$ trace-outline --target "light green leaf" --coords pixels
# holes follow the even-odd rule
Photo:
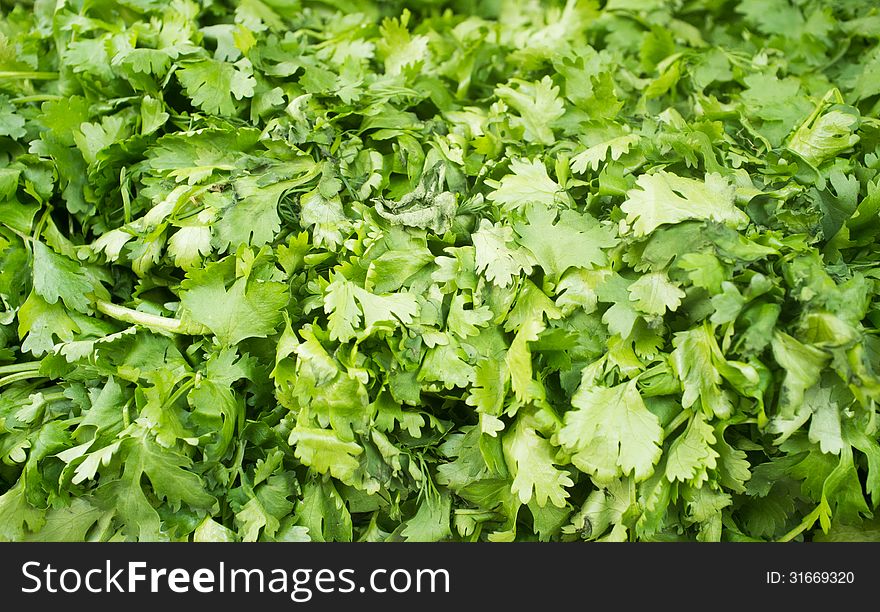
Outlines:
[[[652,174],[642,174],[636,181],[638,188],[627,191],[627,200],[620,206],[626,215],[626,222],[635,236],[646,236],[662,225],[679,223],[691,219],[707,219],[739,228],[748,223],[748,217],[734,205],[734,186],[719,174],[707,174],[704,181],[681,177],[662,170]]]
[[[668,280],[664,273],[657,272],[643,275],[631,284],[628,288],[630,299],[636,302],[636,308],[645,314],[657,316],[662,316],[668,310],[672,312],[677,310],[685,294],[678,286]]]
[[[540,436],[535,429],[528,424],[526,418],[520,417],[515,424],[503,437],[504,454],[509,468],[514,477],[512,485],[512,491],[524,505],[534,499],[541,508],[549,502],[558,507],[563,507],[569,495],[566,489],[574,484],[565,471],[556,467],[555,451],[551,442]]]
[[[563,450],[572,454],[572,463],[600,483],[608,483],[621,476],[631,476],[637,481],[643,480],[651,475],[661,455],[662,428],[657,417],[647,409],[634,382],[630,382],[611,387],[601,387],[586,383],[582,384],[572,399],[572,405],[576,409],[565,413],[564,424],[557,435]]]

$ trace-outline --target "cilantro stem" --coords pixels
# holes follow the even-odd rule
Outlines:
[[[123,427],[126,428],[130,425],[130,420],[129,409],[131,405],[134,398],[132,397],[126,402],[122,408]]]
[[[9,230],[22,239],[23,242],[26,248],[31,249],[30,244],[34,239],[26,234],[16,229],[5,223],[3,225]]]
[[[58,72],[22,71],[0,71],[0,79],[17,79],[40,80],[47,80],[58,79]]]
[[[123,204],[124,220],[126,225],[130,223],[132,219],[130,202],[131,198],[129,181],[127,177],[127,169],[124,165],[120,172],[120,193]]]
[[[168,398],[165,402],[165,406],[171,406],[175,403],[194,386],[195,380],[195,376],[191,376],[188,380],[182,383]]]
[[[45,405],[53,402],[60,401],[68,399],[63,392],[54,392],[56,393],[47,394],[43,395],[41,405]]]
[[[188,322],[143,312],[101,300],[96,300],[96,308],[104,314],[119,321],[141,326],[157,331],[183,335],[208,335],[212,333],[209,328],[194,322]]]
[[[688,420],[691,416],[691,410],[683,410],[676,415],[664,429],[664,438],[670,435],[684,422]]]
[[[12,98],[10,102],[21,104],[35,102],[51,101],[64,99],[63,96],[51,94],[43,94],[39,95],[35,95]]]
[[[808,515],[804,519],[799,525],[778,539],[777,542],[788,542],[792,540],[805,530],[811,528],[819,516],[822,510],[822,503]]]
[[[4,386],[10,384],[23,380],[35,378],[46,378],[37,371],[23,371],[0,378],[0,386]]]
[[[0,374],[9,374],[34,370],[39,370],[41,363],[40,361],[32,361],[30,362],[24,362],[9,364],[4,366],[0,366]]]

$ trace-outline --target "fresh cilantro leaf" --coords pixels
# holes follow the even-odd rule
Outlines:
[[[736,227],[741,227],[748,222],[748,217],[734,205],[734,189],[721,175],[707,174],[705,181],[681,177],[664,171],[650,175],[642,175],[635,181],[639,188],[627,191],[627,199],[620,207],[627,214],[626,221],[636,236],[646,236],[662,225],[678,223],[690,219],[709,219]]]
[[[637,480],[643,480],[653,473],[654,466],[661,454],[663,431],[656,416],[647,409],[634,383],[625,383],[612,387],[594,387],[583,383],[572,399],[572,405],[575,409],[565,414],[564,423],[558,435],[562,448],[572,454],[572,462],[580,469],[594,476],[599,482],[606,483],[618,476],[631,475]]]
[[[254,95],[256,82],[250,73],[250,67],[246,60],[233,64],[212,59],[203,59],[183,66],[175,73],[195,105],[210,114],[231,115],[236,111],[235,100],[250,98]]]
[[[565,471],[556,467],[555,453],[552,444],[529,425],[525,418],[520,417],[515,425],[504,437],[504,451],[506,460],[513,476],[512,491],[518,498],[521,503],[525,504],[534,499],[537,504],[542,507],[549,503],[558,507],[563,507],[569,495],[566,489],[574,484]]]
[[[283,283],[247,277],[235,277],[227,288],[228,282],[234,271],[235,257],[229,257],[196,272],[182,284],[181,305],[186,316],[210,329],[222,344],[232,346],[246,338],[267,336],[273,333],[282,320],[281,310],[287,303],[287,289]]]
[[[518,223],[513,226],[520,237],[518,242],[533,254],[539,266],[554,279],[558,278],[571,267],[589,269],[606,265],[607,259],[605,253],[618,242],[609,229],[600,225],[593,217],[570,210],[562,210],[557,221],[555,210],[539,205],[528,207],[526,214],[526,223]]]

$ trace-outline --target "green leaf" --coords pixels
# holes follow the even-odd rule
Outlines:
[[[620,207],[626,215],[626,224],[631,228],[635,236],[646,236],[662,225],[679,223],[691,219],[705,219],[727,224],[738,229],[748,223],[748,217],[734,205],[734,188],[719,174],[707,174],[704,181],[681,177],[664,171],[659,171],[653,174],[640,175],[636,181],[638,188],[627,191],[627,199]]]
[[[523,81],[514,82],[516,89],[507,85],[501,86],[496,89],[496,95],[517,111],[520,115],[511,119],[511,125],[523,127],[524,132],[523,136],[526,141],[547,145],[551,145],[556,141],[551,125],[565,113],[564,106],[558,95],[560,89],[555,86],[548,75],[539,81],[531,83]]]
[[[223,210],[220,217],[213,226],[217,245],[223,250],[235,250],[242,245],[261,246],[272,241],[281,229],[281,220],[278,214],[279,201],[290,187],[289,183],[281,183],[269,186],[252,179],[238,181],[237,186],[238,197],[231,205]]]
[[[45,515],[45,524],[35,533],[26,535],[20,539],[24,541],[43,542],[80,542],[87,541],[87,537],[90,531],[105,515],[104,510],[96,506],[86,497],[74,498],[67,506],[49,508]]]
[[[8,136],[17,139],[24,137],[26,133],[25,127],[26,123],[25,119],[16,113],[16,109],[9,99],[7,95],[0,95],[0,136]]]
[[[427,350],[417,376],[418,381],[434,381],[441,382],[443,387],[449,389],[466,387],[475,380],[475,369],[468,361],[466,353],[460,344],[450,338],[449,342],[435,346]]]
[[[609,158],[614,161],[618,160],[622,155],[628,152],[631,148],[639,142],[639,137],[634,134],[626,134],[593,145],[574,156],[571,160],[571,168],[573,172],[581,174],[586,173],[587,167],[594,171],[598,170],[600,163]]]
[[[810,122],[804,123],[792,136],[788,143],[788,148],[796,153],[813,165],[817,166],[856,145],[859,141],[859,136],[855,133],[859,126],[860,120],[859,111],[853,107],[839,106],[834,106]]]
[[[185,503],[195,508],[209,508],[216,502],[215,498],[206,491],[200,478],[190,470],[192,463],[190,459],[156,443],[145,432],[141,432],[125,446],[127,453],[125,461],[125,477],[130,484],[139,483],[141,474],[145,474],[150,481],[153,490],[157,496],[168,501],[173,508],[179,508],[181,503]]]
[[[478,335],[480,333],[479,328],[486,327],[492,317],[492,314],[488,307],[484,305],[471,309],[464,308],[466,298],[461,294],[455,294],[452,299],[446,321],[448,330],[462,338]]]
[[[785,372],[782,388],[781,409],[780,413],[783,418],[790,416],[802,403],[805,390],[818,383],[823,369],[829,357],[826,353],[812,346],[803,344],[794,338],[777,329],[774,333],[771,345],[775,359]]]
[[[61,302],[51,304],[42,299],[36,292],[32,292],[18,312],[18,328],[19,336],[24,339],[21,347],[23,351],[30,352],[37,356],[42,355],[52,350],[55,344],[54,338],[61,342],[68,342],[73,340],[75,332],[79,332],[79,327],[70,317]]]
[[[672,442],[667,453],[666,476],[671,482],[678,481],[685,482],[695,487],[700,487],[708,478],[708,471],[716,469],[717,459],[721,456],[713,447],[716,441],[715,433],[712,426],[707,422],[703,413],[697,412],[691,418],[685,431]]]
[[[231,542],[235,541],[235,535],[232,531],[209,517],[206,516],[204,520],[196,527],[193,533],[193,542]]]
[[[306,527],[311,540],[320,542],[335,541],[348,542],[352,540],[353,529],[351,516],[344,502],[332,482],[324,480],[310,481],[305,485],[302,498],[297,504],[295,512],[297,519],[297,524]]]
[[[314,428],[299,427],[291,431],[288,442],[293,445],[295,454],[303,463],[318,472],[331,475],[346,484],[354,485],[355,481],[355,474],[361,464],[357,458],[364,450],[358,443],[341,441],[332,431]]]
[[[509,469],[513,475],[512,491],[522,504],[528,504],[533,498],[540,508],[548,503],[563,508],[569,495],[565,488],[575,485],[566,472],[556,467],[554,446],[545,438],[541,437],[535,429],[529,425],[525,418],[519,417],[514,426],[503,436],[504,455]]]
[[[674,284],[669,281],[664,273],[651,273],[640,277],[627,287],[631,300],[636,301],[636,308],[643,313],[656,316],[662,316],[668,310],[672,312],[676,311],[686,294]]]
[[[745,452],[731,445],[725,440],[724,435],[727,425],[722,423],[716,426],[715,436],[717,441],[714,447],[718,454],[717,470],[719,483],[736,493],[742,493],[746,491],[745,483],[751,478],[750,465]]]
[[[557,215],[555,210],[542,206],[529,206],[526,213],[527,223],[513,225],[520,237],[518,242],[533,254],[537,263],[552,278],[557,279],[570,268],[581,268],[590,269],[606,265],[607,261],[606,252],[617,244],[617,240],[608,229],[600,225],[592,216],[565,209],[559,215],[558,221],[554,224]]]
[[[524,159],[515,159],[511,161],[510,166],[511,174],[506,175],[497,183],[494,191],[488,194],[487,199],[496,202],[508,211],[520,210],[529,204],[543,204],[550,207],[571,202],[570,198],[558,183],[550,178],[542,161],[537,158],[532,160]]]
[[[45,524],[46,520],[44,511],[34,507],[27,501],[24,480],[19,480],[16,485],[7,490],[0,498],[0,537],[5,541],[14,541],[21,540],[28,531],[37,531]]]
[[[540,333],[545,327],[541,319],[530,319],[523,324],[512,342],[504,360],[510,375],[511,387],[518,400],[525,402],[540,396],[534,392],[534,387],[538,384],[533,377],[533,369],[532,356],[527,343],[537,341]]]
[[[475,259],[476,271],[484,274],[487,280],[501,287],[505,287],[511,284],[512,278],[523,272],[530,275],[534,261],[527,251],[520,248],[515,244],[513,231],[510,227],[491,223],[485,219],[481,219],[479,228],[472,236],[473,243],[475,250]]]
[[[274,474],[268,481],[260,485],[254,490],[254,494],[235,515],[235,521],[239,528],[242,540],[246,542],[254,542],[262,537],[270,538],[276,534],[281,525],[280,519],[290,513],[294,506],[287,498],[295,492],[293,479],[287,475],[279,474]]]
[[[312,228],[313,240],[316,246],[328,245],[331,249],[337,247],[342,241],[343,235],[350,230],[351,225],[346,216],[341,202],[338,197],[325,198],[317,190],[302,195],[300,199],[300,221],[303,227]]]
[[[637,481],[643,480],[651,475],[661,456],[661,443],[663,439],[663,430],[657,417],[646,408],[634,382],[620,384],[613,387],[595,387],[585,381],[572,398],[572,406],[576,409],[565,413],[564,424],[558,434],[559,443],[566,452],[571,453],[573,464],[586,473],[591,474],[598,483],[608,483],[621,476],[631,476]]]
[[[445,493],[427,494],[422,496],[416,514],[406,522],[406,527],[400,532],[406,541],[427,542],[433,542],[445,540],[451,535],[450,524],[451,496]]]
[[[56,304],[60,298],[67,308],[85,313],[90,311],[90,302],[88,295],[94,292],[93,284],[86,275],[82,274],[81,266],[62,255],[58,255],[41,242],[35,242],[33,270],[34,290],[49,304]]]
[[[224,345],[234,345],[247,338],[256,337],[265,337],[273,333],[281,321],[283,308],[287,305],[288,297],[287,287],[282,283],[252,278],[237,277],[227,289],[228,278],[234,270],[235,260],[229,257],[205,268],[191,272],[186,280],[182,283],[181,304],[189,318],[208,327]]]
[[[327,296],[324,303],[324,310],[329,315],[331,338],[346,341],[350,340],[357,335],[356,330],[361,329],[361,315],[363,315],[363,328],[366,335],[382,329],[392,329],[397,326],[410,324],[419,311],[418,303],[415,297],[406,293],[396,293],[384,295],[375,295],[339,276],[327,288]]]
[[[251,74],[250,65],[245,59],[233,64],[212,59],[205,59],[185,64],[175,74],[195,105],[210,114],[233,115],[236,111],[235,101],[253,97],[255,90],[256,81]]]
[[[682,406],[690,409],[698,400],[706,416],[729,417],[733,409],[729,395],[721,386],[722,377],[718,369],[720,349],[709,327],[705,325],[688,331],[676,333],[672,343],[675,347],[670,356],[671,363],[683,387]]]

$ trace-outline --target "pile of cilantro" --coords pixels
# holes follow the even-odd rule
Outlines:
[[[0,540],[376,541],[651,540],[748,541],[878,539],[880,356],[880,13],[875,0],[452,0],[205,0],[0,0]]]

